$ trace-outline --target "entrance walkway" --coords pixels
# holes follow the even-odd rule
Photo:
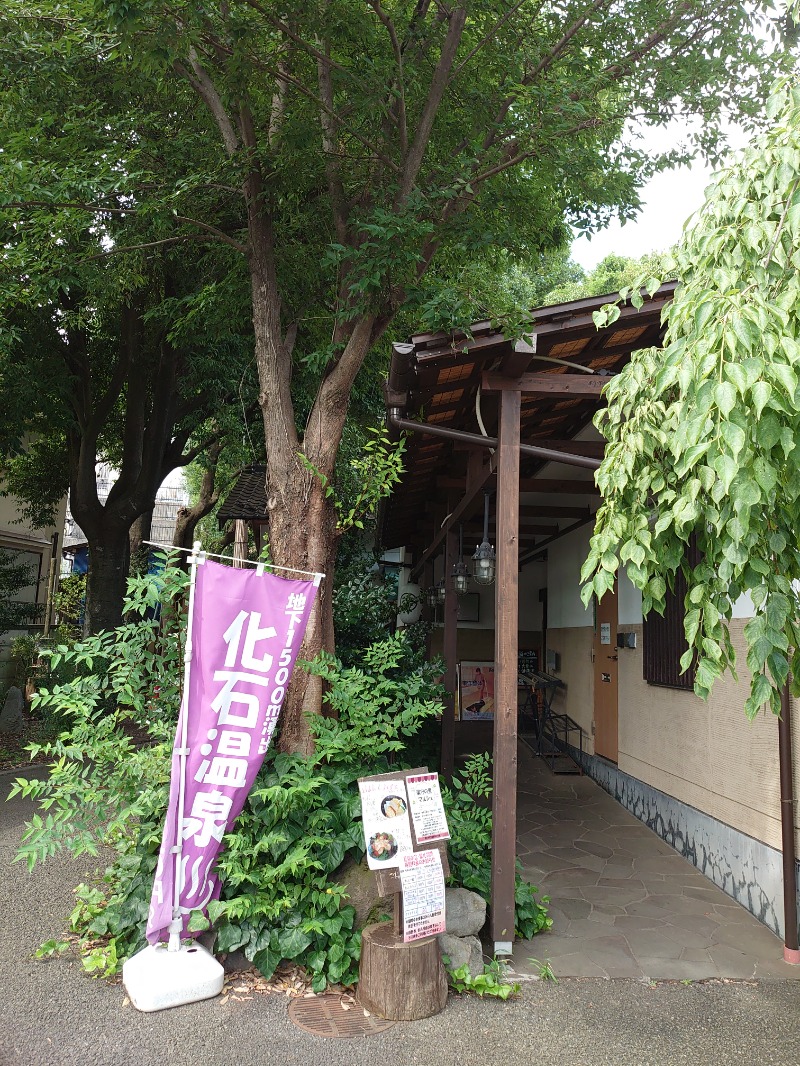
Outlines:
[[[539,973],[539,964],[549,959],[555,976],[702,980],[712,978],[800,978],[800,967],[783,963],[783,943],[754,917],[712,883],[588,777],[556,775],[521,742],[519,750],[518,850],[527,878],[551,899],[552,930],[531,940],[515,943],[513,966],[518,973]]]

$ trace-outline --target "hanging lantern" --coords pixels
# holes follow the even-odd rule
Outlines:
[[[437,586],[435,590],[436,594],[436,604],[441,605],[445,604],[446,594],[446,587],[444,577]]]
[[[472,572],[474,580],[481,585],[490,585],[494,581],[496,564],[495,550],[488,540],[489,493],[485,493],[485,500],[483,541],[476,549],[472,559]]]
[[[428,607],[434,609],[438,603],[437,585],[432,585],[427,589],[426,589],[423,595],[425,601]]]
[[[454,564],[452,572],[452,584],[457,594],[462,594],[467,592],[469,587],[469,574],[468,569],[463,560],[463,529],[461,525],[459,527],[459,560]]]

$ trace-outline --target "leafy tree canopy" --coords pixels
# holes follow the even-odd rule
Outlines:
[[[685,626],[688,647],[681,666],[697,661],[695,692],[706,698],[715,680],[728,668],[735,674],[736,655],[728,630],[736,601],[745,594],[752,600],[753,616],[744,628],[751,687],[745,709],[752,718],[765,703],[778,713],[781,691],[791,668],[793,692],[800,691],[800,427],[800,83],[795,79],[778,86],[767,104],[771,127],[715,178],[701,212],[676,253],[673,267],[682,283],[667,314],[667,347],[640,351],[606,389],[608,404],[595,421],[609,443],[597,480],[604,496],[584,571],[584,602],[611,589],[620,563],[643,595],[643,609],[663,612],[666,592],[680,569],[687,579]],[[685,548],[696,537],[700,561],[691,566]],[[598,319],[602,323],[619,310],[609,306]]]

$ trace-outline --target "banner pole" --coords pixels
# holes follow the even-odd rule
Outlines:
[[[173,847],[175,868],[172,919],[169,928],[168,950],[172,952],[180,950],[182,923],[180,904],[182,881],[183,822],[186,778],[186,763],[189,750],[187,746],[188,734],[189,689],[192,651],[193,617],[197,567],[202,557],[200,541],[195,541],[189,560],[190,566],[190,582],[184,664],[183,692],[180,715],[180,742],[176,753],[179,759],[179,781],[177,815],[176,843]]]

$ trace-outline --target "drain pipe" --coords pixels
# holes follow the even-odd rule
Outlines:
[[[800,949],[798,943],[796,860],[794,826],[794,794],[790,695],[788,680],[781,691],[781,713],[778,726],[783,864],[784,912],[784,960],[789,964],[800,965]]]
[[[414,433],[420,433],[479,447],[494,449],[498,448],[498,438],[491,437],[410,420],[400,416],[399,408],[389,406],[388,413],[389,423],[399,429]],[[520,454],[547,461],[560,463],[595,470],[601,465],[600,460],[587,456],[559,451],[534,445],[520,444],[519,448]]]

